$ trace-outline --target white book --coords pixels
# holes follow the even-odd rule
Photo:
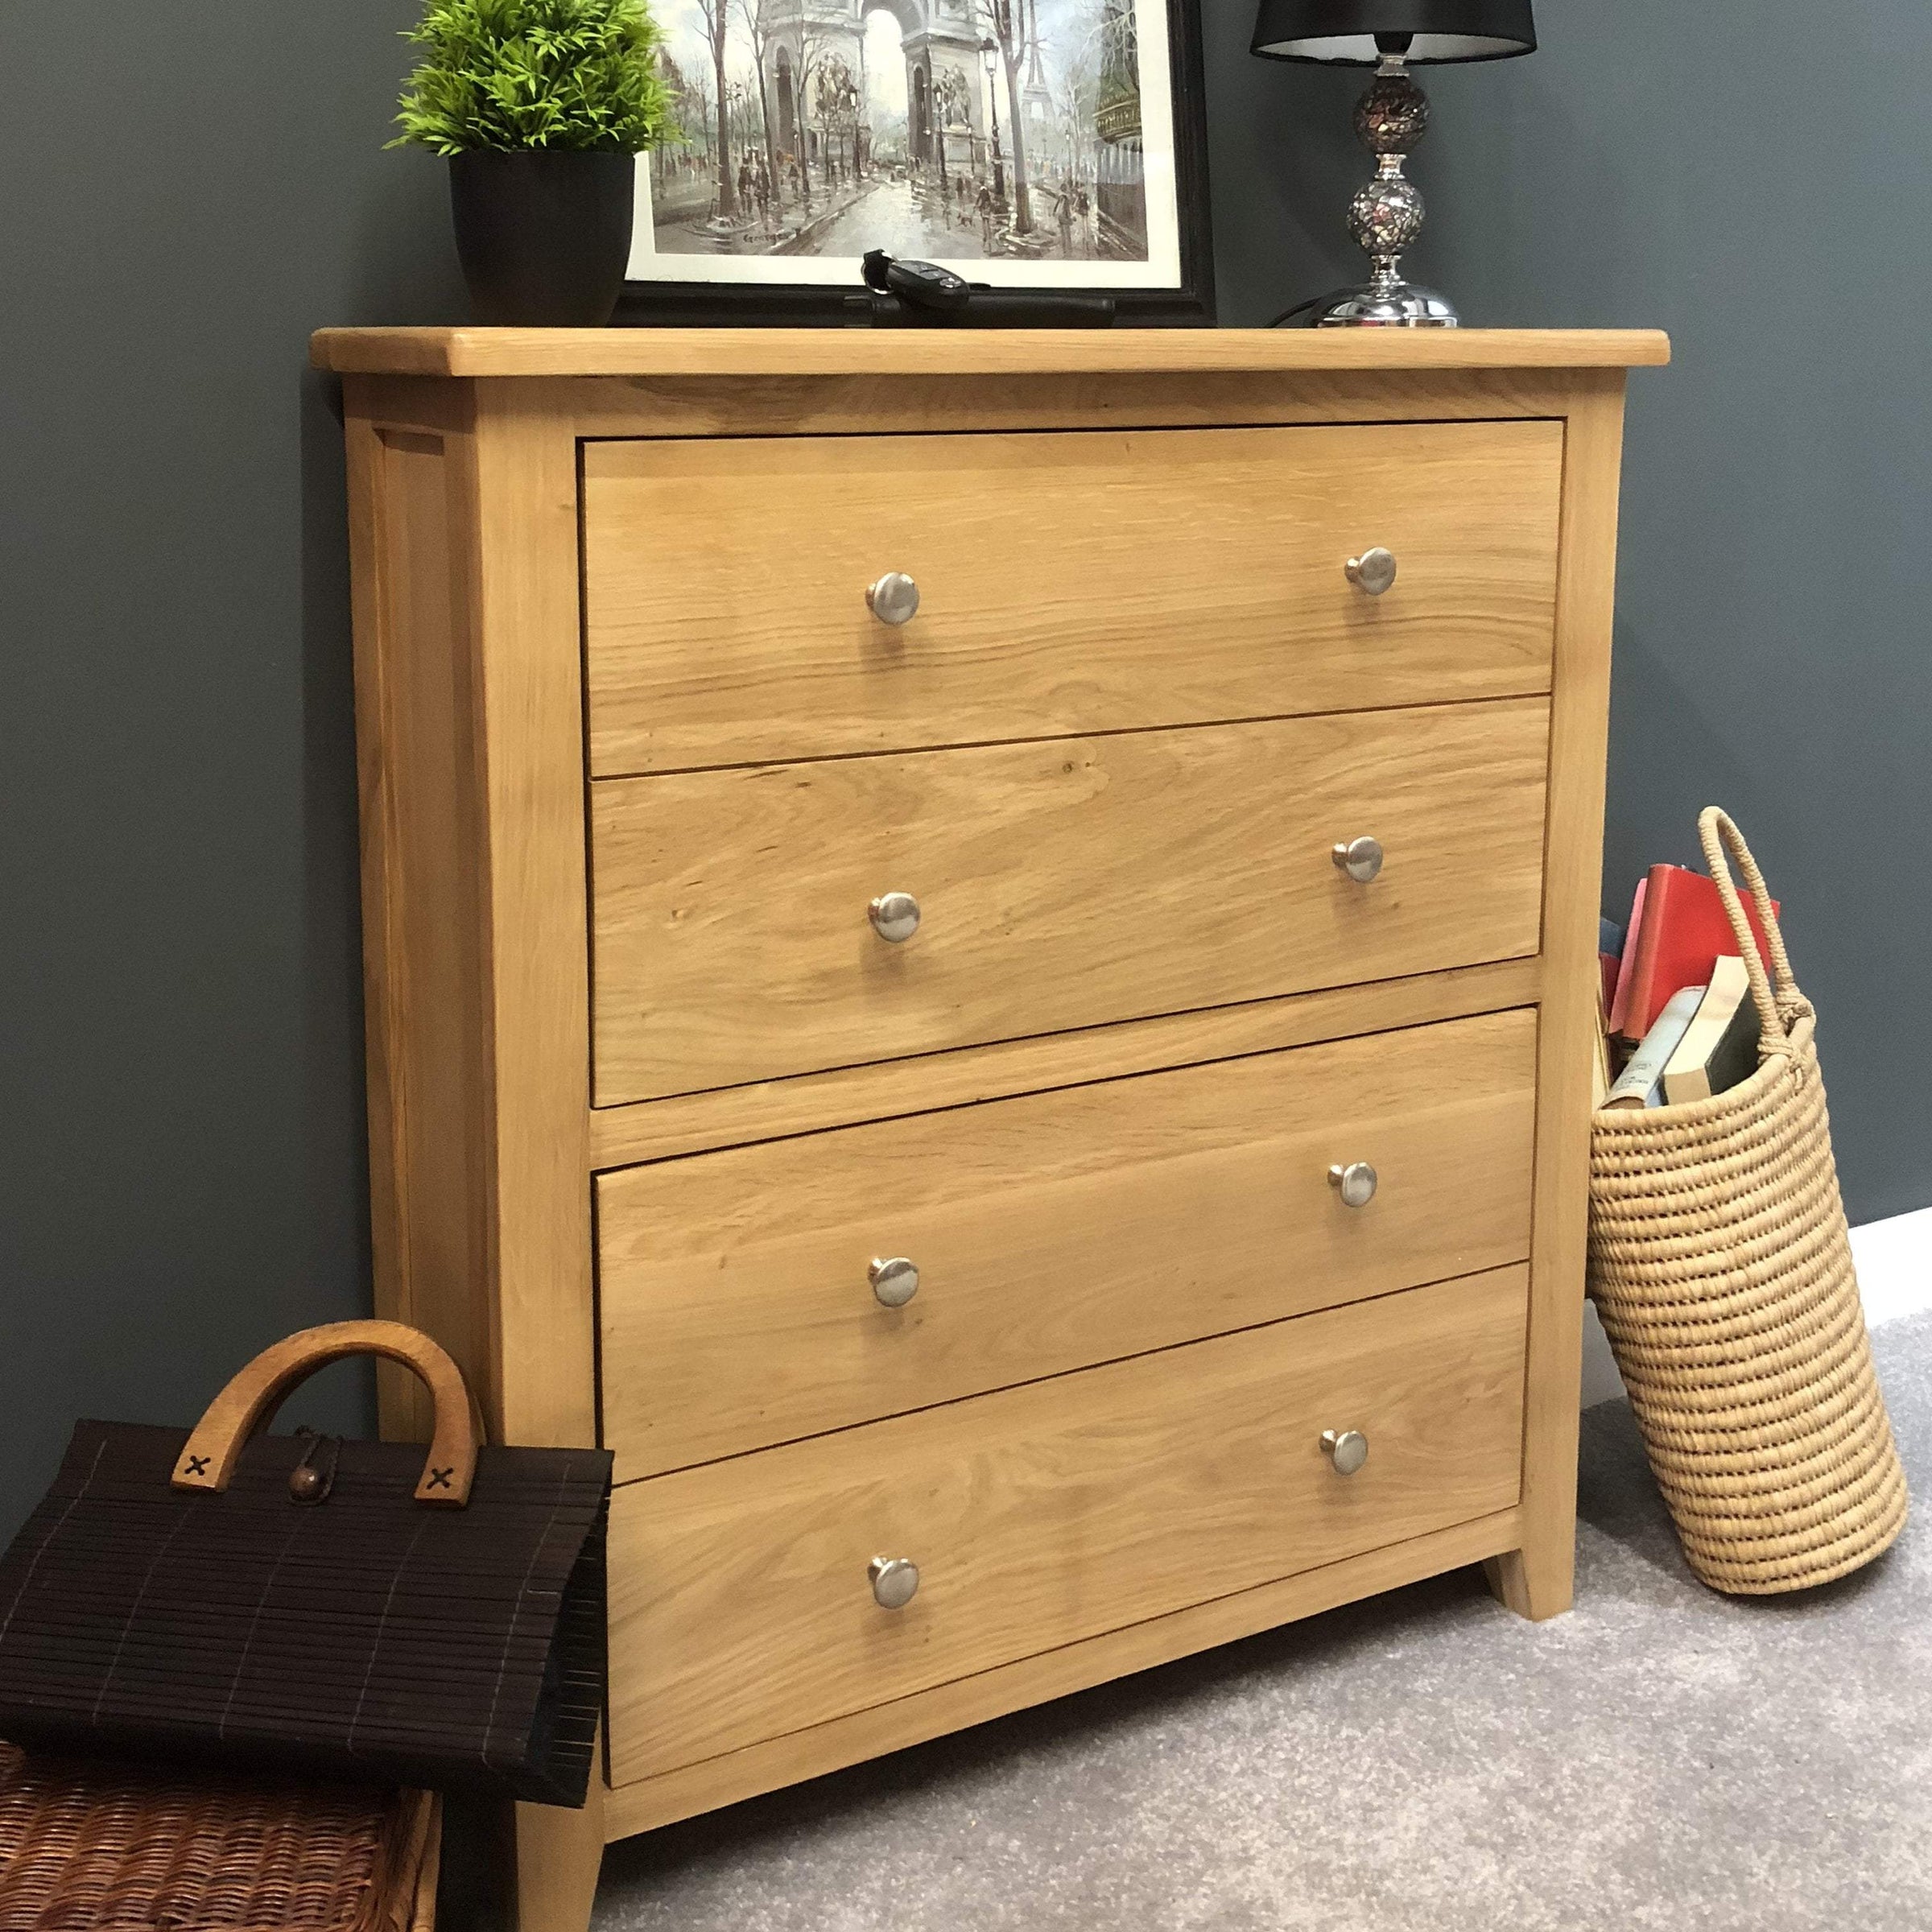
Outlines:
[[[1663,1105],[1662,1074],[1691,1023],[1707,989],[1701,985],[1682,989],[1672,997],[1635,1051],[1604,1103],[1607,1108],[1634,1108]]]
[[[1745,963],[1739,956],[1721,956],[1715,961],[1709,985],[1695,1017],[1664,1069],[1662,1082],[1666,1104],[1676,1104],[1705,1098],[1744,1075],[1754,1059],[1757,1027]]]

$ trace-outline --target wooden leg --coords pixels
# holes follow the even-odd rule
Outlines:
[[[1573,1596],[1574,1540],[1546,1550],[1525,1549],[1509,1552],[1487,1560],[1483,1567],[1490,1590],[1505,1607],[1530,1620],[1540,1621],[1563,1614],[1571,1608]]]
[[[1613,560],[1624,389],[1621,371],[1580,388],[1566,428],[1554,692],[1552,708],[1542,927],[1544,989],[1538,1022],[1538,1106],[1520,1548],[1488,1563],[1490,1586],[1506,1607],[1533,1620],[1558,1616],[1571,1604],[1575,1550],[1579,1404],[1587,1229],[1590,1117],[1596,1059],[1600,980],[1596,955],[1614,580]]]
[[[594,1777],[588,1800],[582,1810],[519,1803],[515,1808],[516,1932],[588,1932],[604,1847],[603,1781]]]

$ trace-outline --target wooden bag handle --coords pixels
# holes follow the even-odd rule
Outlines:
[[[261,1352],[234,1376],[209,1406],[182,1450],[171,1480],[176,1489],[222,1492],[227,1488],[243,1447],[263,1428],[293,1386],[328,1363],[354,1355],[373,1354],[410,1367],[429,1389],[434,1404],[434,1433],[415,1498],[426,1503],[461,1507],[469,1499],[483,1430],[461,1372],[452,1357],[429,1336],[407,1324],[366,1319],[325,1324],[295,1333]]]

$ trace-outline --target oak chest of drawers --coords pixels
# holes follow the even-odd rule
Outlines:
[[[518,1831],[525,1925],[581,1927],[602,1842],[1448,1567],[1484,1561],[1505,1603],[1539,1617],[1568,1603],[1604,732],[1624,370],[1664,358],[1662,337],[1629,334],[855,334],[328,331],[317,360],[345,373],[354,557],[375,1250],[381,1311],[431,1329],[464,1361],[502,1435],[613,1449],[607,1782],[585,1814],[526,1813]],[[384,1385],[386,1426],[414,1430],[411,1390]]]

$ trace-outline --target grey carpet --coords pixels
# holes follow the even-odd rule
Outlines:
[[[596,1932],[1000,1932],[1002,1928],[1135,1928],[1137,1932],[1432,1932],[1650,1928],[1721,1932],[1923,1932],[1932,1919],[1932,1315],[1879,1331],[1880,1368],[1921,1511],[1892,1554],[1860,1575],[1798,1598],[1733,1603],[1703,1589],[1685,1570],[1624,1405],[1607,1403],[1584,1418],[1577,1609],[1534,1627],[1496,1608],[1473,1571],[1435,1580],[612,1847],[605,1859]]]

